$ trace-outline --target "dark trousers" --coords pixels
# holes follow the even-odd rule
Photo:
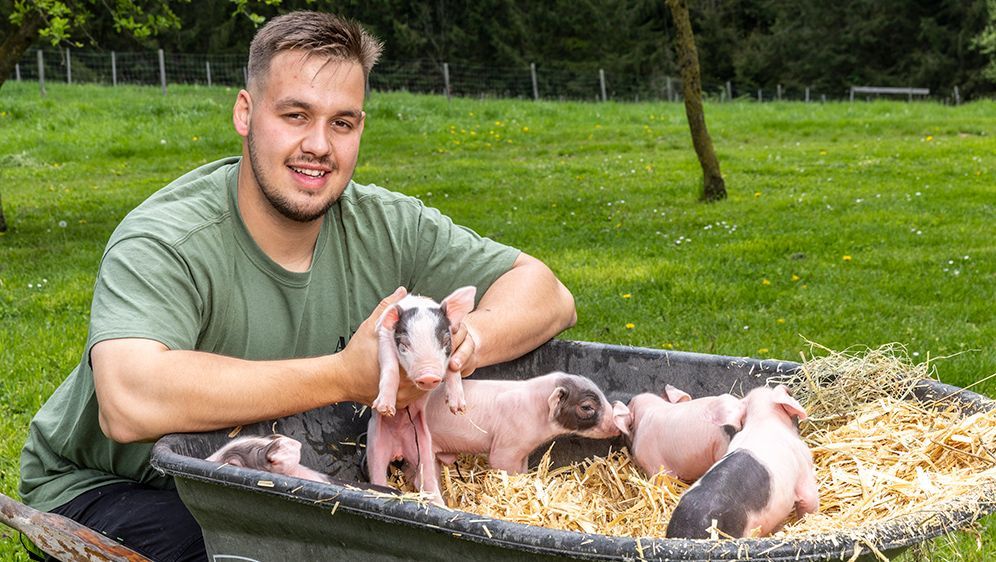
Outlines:
[[[157,562],[205,562],[207,558],[201,529],[179,497],[175,490],[160,490],[137,483],[118,483],[101,487],[82,494],[51,512],[65,516],[106,536]]]

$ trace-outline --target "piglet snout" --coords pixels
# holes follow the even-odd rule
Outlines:
[[[436,388],[442,380],[440,376],[435,374],[424,374],[416,377],[414,381],[417,388],[423,391],[430,391]]]

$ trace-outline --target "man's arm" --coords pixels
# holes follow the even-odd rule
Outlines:
[[[351,400],[369,404],[376,397],[379,374],[374,324],[385,308],[403,298],[405,291],[400,289],[384,299],[359,328],[342,351],[333,355],[276,361],[250,361],[198,351],[172,350],[154,340],[131,338],[106,340],[93,345],[91,356],[101,429],[109,438],[122,443],[153,440],[167,433],[205,431],[290,415],[336,402]],[[403,379],[398,401],[405,403],[416,397],[419,392]]]
[[[483,295],[477,308],[466,317],[460,331],[471,333],[468,339],[460,332],[453,338],[458,347],[451,358],[450,368],[461,372],[466,376],[476,368],[506,361],[525,354],[576,323],[577,318],[573,296],[544,263],[522,252],[516,259],[511,269],[499,277]]]

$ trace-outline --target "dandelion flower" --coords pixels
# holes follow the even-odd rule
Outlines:
[[[792,274],[791,279],[794,282],[798,281],[801,279],[798,275],[794,274]]]
[[[763,278],[765,279],[762,279],[762,285],[769,286],[771,283],[767,278]]]
[[[627,299],[631,298],[632,295],[629,293],[627,293],[622,295],[622,298]]]
[[[627,323],[625,326],[626,328],[631,330],[635,328],[635,324],[633,323]]]
[[[777,324],[783,324],[785,323],[785,319],[783,318],[778,318],[776,321]]]
[[[850,262],[852,259],[853,258],[849,255],[845,255],[842,257],[843,261]]]

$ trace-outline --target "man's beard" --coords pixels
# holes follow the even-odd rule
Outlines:
[[[283,216],[296,222],[309,223],[324,216],[327,212],[336,202],[339,197],[331,197],[319,210],[309,210],[302,205],[297,207],[285,197],[272,188],[262,169],[257,153],[253,134],[250,129],[247,137],[251,168],[257,183],[264,196],[273,208]],[[329,166],[334,170],[334,166]]]

